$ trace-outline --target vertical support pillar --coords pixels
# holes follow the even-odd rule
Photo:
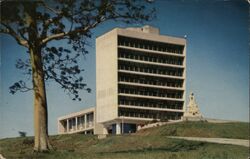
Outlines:
[[[67,119],[66,128],[66,132],[69,132],[69,119]]]
[[[108,132],[107,127],[103,126],[103,134],[106,134],[104,135],[108,134]]]
[[[84,127],[86,130],[87,126],[87,114],[84,114]]]
[[[143,127],[139,124],[137,124],[136,127],[136,131],[138,131]]]
[[[121,134],[121,129],[120,122],[117,122],[116,125],[116,133],[117,135]]]
[[[121,129],[121,134],[124,134],[124,116],[121,116],[122,120]]]
[[[76,130],[78,130],[78,117],[75,117],[76,125]]]

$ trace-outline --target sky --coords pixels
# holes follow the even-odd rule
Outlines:
[[[191,91],[195,94],[197,102],[204,117],[209,118],[242,121],[249,121],[249,43],[248,16],[249,4],[243,0],[155,0],[154,6],[156,9],[157,18],[152,21],[145,24],[160,28],[160,34],[181,37],[187,36],[187,97]],[[0,35],[0,47],[1,45],[0,59],[0,138],[12,137],[19,136],[18,131],[25,131],[29,137],[33,135],[33,92],[19,93],[13,95],[9,93],[9,88],[13,83],[22,79],[29,81],[20,71],[15,68],[15,63],[18,58],[27,58],[23,47],[17,45],[13,38],[5,35]],[[82,102],[72,101],[68,95],[55,83],[51,82],[47,83],[48,119],[49,134],[57,134],[57,117],[78,111],[96,105],[95,85],[95,38],[116,27],[141,27],[141,24],[126,25],[126,24],[111,21],[103,24],[94,29],[92,39],[88,39],[91,45],[87,47],[89,53],[86,57],[81,59],[80,66],[85,69],[83,75],[85,81],[92,90],[92,93],[81,92]]]

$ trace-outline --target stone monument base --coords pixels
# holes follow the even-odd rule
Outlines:
[[[183,116],[182,119],[184,121],[207,121],[201,116],[194,116],[196,117],[192,116]]]

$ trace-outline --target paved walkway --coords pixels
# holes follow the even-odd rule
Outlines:
[[[0,159],[7,159],[3,157],[1,153],[0,155]]]
[[[194,141],[198,141],[209,142],[214,143],[225,144],[238,145],[242,146],[249,147],[249,140],[237,139],[220,138],[212,138],[196,137],[181,137],[173,136],[169,136],[169,138],[181,139]]]

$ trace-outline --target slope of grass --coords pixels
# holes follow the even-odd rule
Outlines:
[[[246,147],[229,145],[224,145],[201,142],[188,141],[175,139],[170,139],[165,136],[169,134],[166,126],[146,130],[133,135],[110,136],[106,139],[98,140],[96,136],[92,135],[73,134],[71,135],[58,135],[49,137],[54,148],[54,150],[48,153],[33,153],[33,137],[15,138],[4,139],[0,140],[0,154],[9,159],[23,158],[28,159],[36,158],[41,159],[52,159],[56,158],[65,159],[134,159],[142,158],[140,159],[161,159],[165,158],[174,159],[216,159],[246,159],[248,156],[248,148]],[[177,133],[185,128],[182,124],[176,124]],[[192,123],[188,123],[191,128],[195,127]],[[200,127],[198,123],[196,123],[198,128]],[[236,135],[228,135],[232,137]]]
[[[180,159],[187,158],[185,159],[204,158],[218,158],[222,159],[225,158],[240,159],[247,158],[248,154],[248,148],[239,146],[225,145],[214,144],[201,142],[195,142],[182,140],[170,139],[163,136],[140,136],[134,135],[112,136],[102,140],[98,140],[95,136],[86,136],[79,134],[75,134],[73,135],[66,135],[54,136],[50,138],[55,150],[49,153],[33,153],[32,147],[33,145],[33,138],[20,138],[4,139],[0,141],[0,153],[9,159],[13,158],[26,158],[30,159],[35,158],[42,158],[52,159],[56,158],[65,159],[71,158],[76,159],[84,158],[89,159],[135,159],[139,158],[152,159],[160,159],[165,158]]]
[[[147,129],[144,129],[138,132],[137,133],[137,134],[142,135],[152,135],[171,136],[176,136],[197,137],[205,137],[226,138],[247,139],[249,139],[249,123],[240,122],[230,123],[218,123],[198,122],[180,122],[182,123],[169,124],[159,127],[155,127]]]

